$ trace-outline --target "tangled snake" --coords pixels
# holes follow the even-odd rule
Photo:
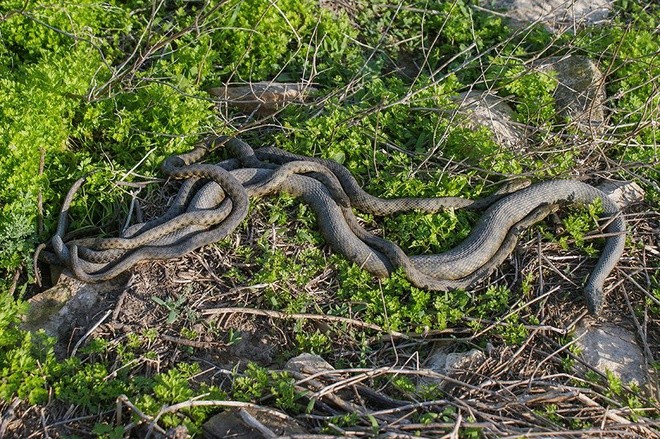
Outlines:
[[[469,287],[489,274],[508,257],[517,244],[517,235],[522,229],[543,219],[562,202],[590,203],[600,199],[602,206],[602,217],[608,220],[605,230],[608,236],[600,257],[584,287],[588,309],[596,315],[602,309],[604,282],[622,254],[625,240],[625,224],[618,208],[603,192],[585,183],[569,180],[554,180],[538,183],[509,194],[498,194],[478,200],[451,197],[382,199],[366,193],[347,169],[335,161],[298,155],[273,147],[254,149],[238,138],[218,137],[198,145],[192,152],[168,157],[161,169],[169,178],[184,180],[173,203],[161,217],[129,228],[119,237],[64,240],[71,200],[83,181],[79,180],[72,187],[64,201],[56,232],[51,241],[52,251],[42,252],[42,260],[69,268],[79,279],[88,282],[99,282],[114,278],[141,261],[174,258],[221,239],[232,233],[248,213],[249,199],[284,192],[302,199],[317,215],[319,229],[333,249],[378,277],[385,277],[400,268],[414,286],[437,291]],[[431,213],[447,208],[464,208],[484,211],[469,235],[461,244],[441,254],[409,256],[395,243],[374,235],[362,228],[352,209],[380,216],[413,210]],[[197,163],[214,144],[226,146],[235,157],[214,165]]]

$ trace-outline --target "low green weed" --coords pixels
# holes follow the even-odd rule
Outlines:
[[[419,332],[430,329],[445,329],[447,325],[458,322],[464,315],[468,298],[463,291],[441,292],[431,292],[419,289],[411,285],[405,276],[397,272],[390,277],[374,283],[371,276],[355,264],[339,259],[336,263],[338,271],[338,276],[341,282],[338,292],[339,298],[343,300],[351,300],[353,312],[362,309],[364,314],[362,318],[366,321],[377,324],[387,329],[398,331],[410,328]]]
[[[122,439],[126,434],[124,426],[116,426],[114,427],[106,423],[96,423],[91,432],[101,439]]]
[[[474,9],[470,0],[462,0],[447,2],[438,0],[426,1],[414,1],[401,4],[378,0],[360,9],[357,20],[362,26],[365,39],[370,46],[380,48],[389,56],[381,61],[387,68],[386,59],[398,60],[411,59],[429,71],[434,71],[453,59],[449,66],[456,66],[476,55],[479,51],[497,44],[509,34],[508,30],[501,19]],[[467,82],[473,80],[474,71],[462,72]],[[427,49],[420,52],[420,46]]]
[[[319,355],[331,353],[333,349],[333,344],[329,335],[317,329],[313,332],[306,330],[302,323],[297,322],[294,329],[296,343],[298,352],[302,353],[304,352]]]
[[[284,372],[274,372],[252,363],[248,363],[247,367],[243,374],[234,378],[233,387],[231,393],[232,397],[242,401],[251,402],[257,402],[267,398],[273,398],[276,406],[284,410],[299,412],[304,408],[298,402],[299,396],[294,386],[295,380]]]
[[[508,56],[504,58],[491,58],[490,74],[494,78],[496,87],[515,97],[515,107],[519,122],[525,123],[537,127],[542,127],[554,122],[556,111],[553,93],[557,87],[557,81],[551,72],[537,72],[531,71],[519,60]]]
[[[19,326],[22,317],[27,309],[27,303],[20,301],[16,301],[3,291],[0,295],[0,399],[8,401],[15,397],[23,398],[33,404],[46,402],[48,395],[48,375],[56,363],[53,348],[53,340],[42,333],[33,333],[21,330]]]
[[[354,426],[359,424],[360,420],[359,414],[355,413],[348,413],[341,415],[333,417],[328,425],[333,425],[339,427],[349,427]],[[336,434],[337,430],[330,427],[331,426],[326,426],[322,429],[324,433],[332,434]]]
[[[152,300],[159,305],[165,308],[168,312],[168,316],[166,320],[166,324],[171,324],[175,322],[178,318],[182,311],[181,309],[187,298],[183,295],[175,299],[173,298],[168,298],[164,300],[159,297],[155,296],[152,297]]]
[[[412,378],[403,375],[399,375],[392,378],[388,383],[393,386],[399,394],[400,394],[405,398],[410,398],[412,394],[415,394],[416,390],[416,385]]]
[[[262,253],[255,257],[255,265],[260,268],[251,277],[249,281],[251,285],[268,284],[268,286],[264,291],[264,298],[266,305],[275,309],[284,309],[291,313],[306,312],[313,305],[313,301],[307,294],[301,293],[301,288],[295,287],[304,287],[316,277],[325,267],[326,262],[322,252],[317,246],[321,241],[320,234],[313,233],[302,226],[296,230],[294,236],[283,236],[276,239],[301,245],[301,250],[291,254],[292,250],[286,250],[273,246],[270,241],[272,235],[270,231],[266,232],[257,242],[257,246]],[[309,217],[301,207],[298,212],[304,212],[297,217]]]
[[[114,403],[119,395],[126,393],[131,393],[127,370],[120,371],[115,377],[103,362],[83,363],[77,357],[66,359],[57,370],[54,379],[53,387],[56,395],[61,400],[72,404],[76,404],[89,411],[96,413],[101,411]]]
[[[427,254],[440,253],[454,247],[466,238],[470,231],[472,215],[462,212],[450,211],[432,214],[407,213],[388,217],[383,221],[384,237],[392,240],[401,244],[406,252],[412,254]]]
[[[559,407],[555,404],[552,403],[548,404],[544,404],[542,408],[535,410],[535,412],[549,420],[559,425],[564,425],[564,418],[557,413]]]
[[[592,231],[598,224],[598,217],[602,210],[602,201],[598,199],[593,203],[589,204],[586,211],[583,209],[577,210],[573,209],[567,216],[562,219],[562,223],[568,235],[559,238],[559,244],[566,250],[569,246],[568,241],[570,236],[573,242],[571,244],[583,250],[590,256],[595,256],[598,252],[591,241],[585,241],[586,234]]]
[[[658,130],[656,122],[660,114],[660,96],[655,85],[655,80],[660,74],[660,65],[657,54],[660,50],[660,42],[657,37],[657,27],[660,22],[660,8],[654,5],[625,0],[615,2],[616,13],[610,26],[589,26],[574,40],[578,47],[597,59],[602,71],[608,72],[607,94],[610,98],[612,135],[614,142],[612,152],[623,161],[641,164],[635,172],[653,181],[660,179],[660,172],[657,166],[658,148],[657,144]],[[657,201],[659,196],[658,191],[654,189],[647,193],[647,199]],[[644,166],[654,162],[656,166]]]
[[[155,375],[150,381],[148,392],[139,393],[135,403],[144,413],[154,416],[165,406],[186,401],[203,394],[205,399],[214,400],[223,400],[228,396],[216,386],[203,383],[193,386],[190,380],[201,371],[198,363],[180,363],[176,367]],[[182,409],[176,413],[167,413],[162,416],[161,421],[164,426],[169,427],[184,425],[190,433],[194,435],[201,432],[201,425],[207,418],[213,407],[193,406]]]
[[[335,78],[346,74],[341,65],[356,66],[363,60],[360,54],[350,42],[356,33],[344,16],[332,17],[328,10],[318,7],[318,3],[308,0],[281,0],[276,4],[266,1],[245,2],[238,0],[232,0],[223,5],[219,14],[227,18],[221,27],[210,35],[214,50],[213,57],[222,65],[218,75],[227,78],[235,77],[245,80],[257,81],[279,76],[280,80],[300,80],[305,73],[311,75],[318,71],[324,82],[332,82]]]
[[[487,287],[486,291],[480,294],[475,300],[477,302],[475,307],[476,315],[481,318],[486,318],[494,313],[501,313],[507,310],[509,304],[511,293],[510,289],[504,286],[498,286],[492,285]]]
[[[507,344],[514,345],[519,345],[527,339],[529,332],[524,323],[520,321],[520,316],[516,313],[512,313],[504,320],[502,325],[498,325],[497,330]]]

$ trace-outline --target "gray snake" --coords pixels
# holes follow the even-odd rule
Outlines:
[[[170,157],[163,163],[162,170],[168,177],[184,181],[172,205],[164,215],[149,222],[132,226],[119,237],[78,239],[64,242],[71,199],[83,181],[76,182],[65,199],[56,233],[51,240],[52,251],[43,252],[42,260],[68,267],[79,279],[89,282],[105,281],[115,277],[141,261],[174,258],[221,239],[232,233],[248,213],[249,198],[259,198],[283,191],[301,199],[316,213],[319,230],[333,249],[378,277],[386,277],[399,268],[416,287],[439,291],[468,287],[491,273],[515,248],[519,231],[541,220],[563,202],[591,203],[601,199],[603,218],[609,219],[605,228],[608,237],[598,260],[584,287],[589,310],[596,315],[602,309],[604,282],[622,254],[625,240],[625,223],[617,206],[601,191],[585,183],[569,180],[553,180],[541,182],[509,194],[499,194],[478,200],[451,197],[382,199],[366,193],[344,166],[331,160],[296,155],[274,147],[254,149],[237,138],[218,137],[200,145],[191,152]],[[380,216],[413,210],[431,213],[447,208],[464,208],[484,211],[467,238],[457,246],[441,254],[409,256],[396,244],[372,234],[362,228],[352,209]],[[215,165],[197,163],[212,145],[224,145],[235,157]]]

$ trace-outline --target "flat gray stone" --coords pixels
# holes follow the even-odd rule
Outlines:
[[[461,93],[455,100],[458,104],[458,112],[466,116],[465,122],[470,129],[477,129],[482,126],[489,128],[493,134],[493,139],[497,144],[510,149],[514,149],[518,150],[527,146],[527,142],[528,136],[524,127],[515,121],[515,113],[505,99],[492,93],[485,91],[470,91]]]
[[[611,323],[604,323],[591,325],[584,323],[576,329],[576,344],[581,350],[581,357],[589,365],[604,374],[608,371],[620,378],[623,383],[634,383],[643,387],[648,381],[648,375],[642,350],[637,343],[635,334],[626,329]]]
[[[288,360],[283,369],[310,375],[325,371],[331,371],[335,368],[321,357],[317,355],[309,353],[303,353]]]
[[[297,423],[289,417],[284,415],[278,416],[278,412],[274,410],[261,410],[254,408],[245,408],[237,410],[231,410],[225,411],[214,416],[203,425],[204,438],[210,439],[233,438],[257,439],[271,437],[277,437],[295,435],[304,435],[308,433]],[[241,416],[241,411],[245,412],[266,431],[260,431],[253,425],[248,425],[245,420],[245,416]]]
[[[554,95],[558,114],[582,131],[602,131],[605,118],[605,108],[604,104],[606,97],[604,77],[594,62],[587,57],[575,55],[560,57],[550,57],[538,60],[533,66],[539,70],[554,75],[558,82]]]
[[[428,366],[431,370],[447,375],[470,368],[485,361],[485,356],[483,352],[477,349],[471,349],[470,351],[457,353],[447,353],[440,351],[436,352],[429,357]]]
[[[58,283],[52,287],[32,297],[28,300],[30,307],[23,323],[23,328],[32,331],[44,329],[47,334],[59,338],[67,335],[75,324],[85,325],[98,310],[96,308],[102,295],[123,288],[123,284],[113,281],[94,284],[86,284],[66,275],[62,274]]]
[[[514,26],[523,27],[530,23],[539,22],[544,24],[548,29],[559,32],[569,29],[573,29],[577,26],[601,24],[607,21],[610,12],[612,8],[613,0],[482,0],[478,3],[482,8],[500,12],[508,18]]]
[[[247,84],[230,84],[220,87],[212,88],[208,90],[209,94],[216,97],[220,103],[225,103],[247,113],[255,112],[264,115],[273,113],[291,103],[303,103],[309,94],[318,90],[306,84],[298,83],[283,83],[271,81],[264,81]]]
[[[96,284],[86,284],[66,275],[62,274],[58,283],[54,286],[28,299],[30,306],[22,324],[23,329],[34,332],[43,329],[46,334],[56,338],[55,352],[59,355],[65,355],[70,341],[69,336],[75,327],[89,327],[93,322],[94,318],[100,317],[98,306],[104,294],[122,289],[124,285],[120,279]]]
[[[621,210],[633,204],[643,201],[645,196],[645,191],[636,182],[620,181],[605,181],[597,187],[606,194]]]
[[[47,334],[51,336],[57,336],[60,328],[62,317],[59,316],[61,310],[72,297],[76,294],[75,287],[70,283],[62,282],[32,297],[28,301],[30,306],[23,322],[23,328],[30,331],[36,331],[43,328]]]
[[[450,377],[457,377],[462,373],[468,370],[475,369],[485,361],[486,357],[484,353],[476,348],[466,352],[454,352],[448,353],[442,350],[438,350],[430,355],[426,363],[426,367],[431,370],[440,374]],[[424,378],[421,382],[422,385],[435,384],[442,388],[448,387],[448,383],[446,379]]]

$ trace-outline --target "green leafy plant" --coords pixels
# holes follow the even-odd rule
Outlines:
[[[19,323],[27,308],[26,302],[14,301],[12,297],[3,292],[0,296],[0,399],[8,401],[15,397],[24,398],[32,404],[43,403],[48,397],[48,378],[49,374],[56,363],[53,348],[53,340],[42,333],[33,333],[19,329]]]
[[[498,326],[498,331],[503,337],[507,344],[518,345],[522,343],[527,339],[529,332],[524,323],[520,322],[519,316],[516,312],[508,316],[503,325]]]
[[[332,351],[332,347],[331,338],[326,334],[318,330],[311,332],[303,330],[303,326],[299,324],[296,324],[296,341],[299,352],[306,352],[319,355],[328,353]]]
[[[57,397],[64,401],[74,404],[78,404],[88,410],[95,413],[101,411],[110,404],[114,403],[119,395],[129,392],[131,386],[123,379],[125,376],[112,377],[113,375],[105,364],[99,362],[83,364],[79,358],[69,358],[57,369],[53,379],[53,386]]]
[[[235,378],[233,383],[232,396],[240,400],[254,402],[267,398],[273,398],[276,406],[282,409],[292,411],[302,411],[302,407],[298,403],[299,395],[295,388],[294,381],[286,372],[272,372],[254,363],[250,362],[242,375]]]
[[[197,387],[191,384],[192,377],[200,372],[200,366],[195,363],[181,363],[163,373],[156,374],[148,384],[148,392],[144,392],[137,398],[136,405],[146,413],[155,416],[165,406],[187,401],[201,395],[210,400],[223,400],[227,395],[217,387],[203,383]],[[184,425],[192,435],[201,431],[201,425],[213,408],[206,406],[192,406],[181,409],[178,413],[167,413],[162,416],[162,424],[168,427],[174,427],[180,425]]]
[[[181,309],[182,305],[186,302],[187,298],[185,296],[181,296],[176,299],[170,298],[164,300],[156,296],[152,296],[152,300],[159,305],[167,309],[168,311],[167,324],[171,324],[175,322],[179,316],[182,311]]]
[[[124,426],[116,426],[114,427],[106,423],[98,423],[93,427],[92,432],[100,438],[107,439],[119,439],[123,438],[125,434],[125,430]]]
[[[541,127],[554,122],[556,113],[555,102],[553,94],[557,86],[557,81],[552,71],[534,71],[525,66],[521,60],[508,56],[499,58],[495,57],[491,59],[490,75],[494,80],[498,87],[515,97],[516,111],[519,122]]]

